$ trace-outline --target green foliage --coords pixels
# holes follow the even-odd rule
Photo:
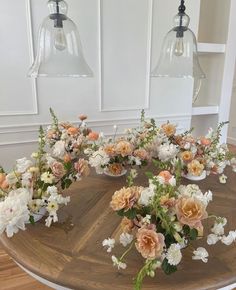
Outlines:
[[[33,225],[35,225],[34,217],[31,215],[29,219],[29,222]]]
[[[163,271],[164,271],[165,274],[169,275],[177,271],[177,267],[169,264],[167,259],[165,258],[162,263],[162,267],[161,265]]]
[[[129,209],[128,211],[126,211],[123,209],[119,211],[117,211],[117,213],[119,216],[126,217],[130,219],[134,219],[136,217],[137,213],[137,212],[135,208],[133,208]]]

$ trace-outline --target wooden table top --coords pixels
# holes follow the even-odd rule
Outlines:
[[[4,233],[0,238],[5,249],[9,255],[27,269],[39,276],[53,282],[69,288],[83,290],[133,290],[132,281],[137,271],[141,268],[143,261],[142,257],[135,250],[130,253],[127,260],[128,268],[124,271],[119,271],[112,266],[111,258],[102,247],[102,241],[106,238],[112,236],[116,230],[121,219],[108,206],[114,191],[121,188],[125,182],[125,178],[113,178],[102,176],[98,176],[94,174],[73,186],[70,190],[71,200],[70,204],[60,210],[59,223],[54,225],[50,228],[45,228],[43,220],[33,226],[29,225],[26,231],[22,231],[9,240]],[[205,246],[209,252],[210,256],[207,264],[191,259],[192,253],[187,249],[183,251],[183,259],[177,272],[167,277],[162,271],[157,271],[155,279],[145,278],[143,289],[149,290],[160,289],[164,290],[179,289],[216,289],[236,282],[236,245],[226,246],[220,243],[218,245],[209,247],[204,240],[195,241],[195,246]],[[220,184],[216,176],[210,176],[204,181],[198,183],[203,190],[213,190],[214,200],[209,208],[218,215],[225,216],[228,220],[227,230],[234,230],[236,226],[236,175],[228,167],[225,174],[229,177],[226,185]],[[140,184],[145,177],[139,177]]]

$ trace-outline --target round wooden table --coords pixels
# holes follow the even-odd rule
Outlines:
[[[111,178],[93,175],[76,184],[70,189],[71,201],[69,205],[60,210],[59,223],[55,224],[50,228],[45,228],[43,220],[33,226],[29,225],[26,231],[21,231],[9,240],[3,233],[0,239],[7,253],[18,263],[26,269],[40,277],[52,282],[72,289],[87,290],[133,290],[133,278],[142,265],[143,259],[135,250],[130,253],[127,260],[128,266],[125,271],[119,271],[112,266],[111,258],[102,247],[102,241],[106,238],[112,236],[119,225],[120,219],[108,206],[114,191],[121,188],[125,183],[125,178]],[[187,249],[183,251],[183,259],[177,272],[167,277],[162,271],[157,271],[155,279],[145,278],[143,289],[151,290],[158,289],[166,290],[177,289],[217,289],[236,282],[236,246],[225,246],[219,242],[219,245],[208,247],[205,240],[195,241],[195,246],[205,246],[209,252],[210,256],[207,265],[200,261],[192,261],[192,253]],[[220,184],[217,176],[210,176],[204,181],[198,183],[203,190],[212,190],[215,200],[211,203],[209,212],[214,211],[218,215],[225,216],[228,220],[227,230],[236,228],[236,175],[228,167],[225,174],[229,177],[226,185]],[[138,182],[141,184],[145,177],[140,175]]]

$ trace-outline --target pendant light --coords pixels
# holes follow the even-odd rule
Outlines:
[[[81,44],[78,30],[75,24],[67,15],[68,6],[64,0],[48,0],[49,15],[43,22],[39,31],[37,55],[33,64],[29,71],[29,76],[34,77],[42,76],[45,77],[92,77],[93,73],[84,58]]]
[[[190,20],[189,16],[185,12],[186,9],[184,0],[181,1],[178,14],[174,18],[174,28],[167,33],[163,42],[161,54],[158,62],[156,66],[150,76],[157,77],[162,77],[185,78],[194,78],[194,83],[193,104],[196,100],[201,87],[201,81],[205,78],[205,74],[202,70],[198,60],[197,43],[196,38],[193,32],[188,28]]]

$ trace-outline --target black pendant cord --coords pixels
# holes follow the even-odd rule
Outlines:
[[[186,7],[185,4],[185,0],[181,0],[181,1],[180,5],[178,9],[179,13],[178,13],[180,17],[180,20],[179,27],[182,28],[183,22],[183,17],[185,14]],[[177,33],[177,37],[180,38],[184,37],[183,36],[183,32],[181,28]]]
[[[59,6],[59,2],[60,1],[56,0],[56,13],[59,14],[60,13]]]

